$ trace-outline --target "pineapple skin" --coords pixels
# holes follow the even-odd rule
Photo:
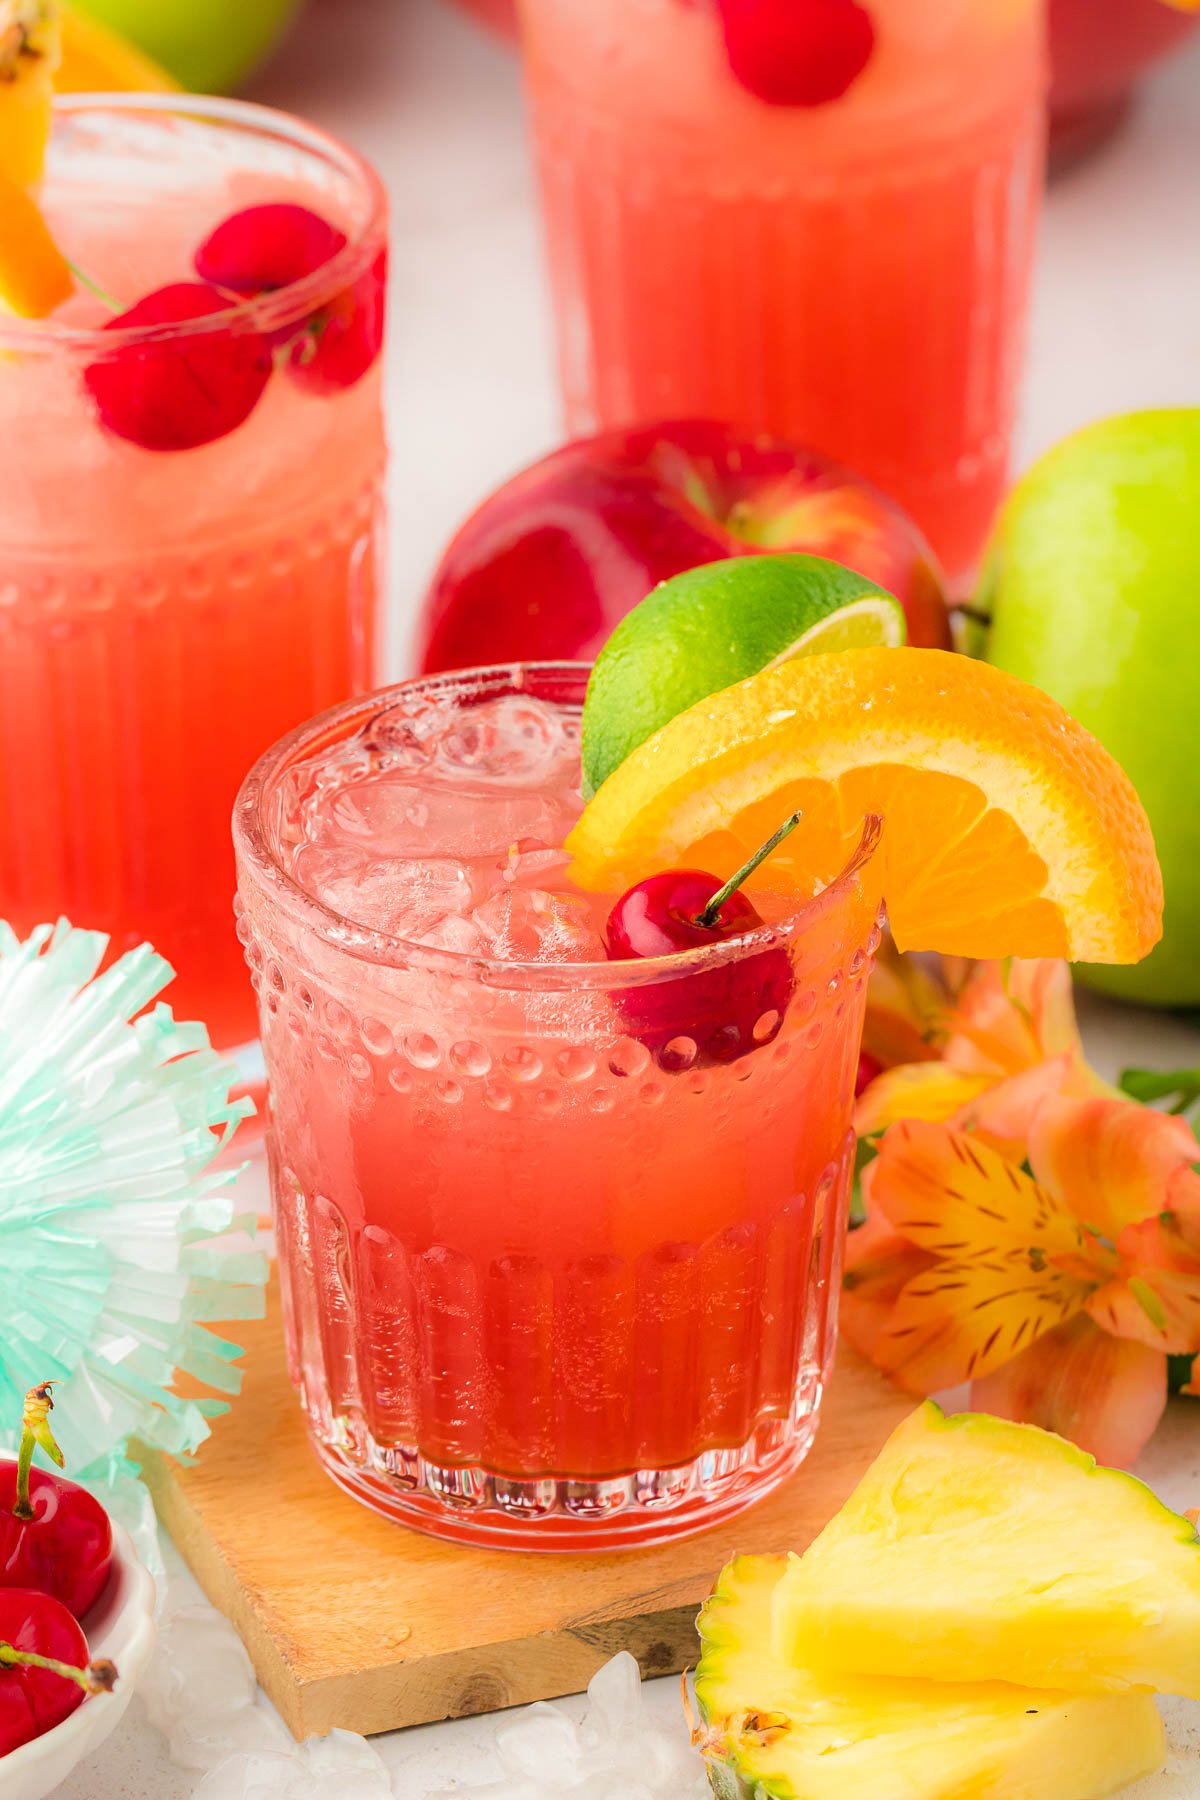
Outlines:
[[[704,1725],[699,1738],[715,1800],[1101,1800],[1163,1765],[1166,1750],[1162,1725],[1151,1695],[1086,1696],[1018,1689],[1002,1684],[937,1684],[896,1678],[820,1680],[781,1661],[771,1649],[771,1602],[789,1559],[741,1556],[728,1564],[699,1620],[704,1649],[696,1677],[696,1695]]]
[[[1150,1690],[1200,1699],[1200,1544],[1193,1524],[1172,1512],[1135,1476],[1102,1466],[1075,1445],[1037,1427],[978,1414],[945,1415],[928,1401],[897,1428],[846,1504],[789,1572],[773,1604],[774,1642],[782,1658],[836,1679],[838,1672],[883,1675],[897,1671],[926,1680],[1003,1681],[1086,1694]]]

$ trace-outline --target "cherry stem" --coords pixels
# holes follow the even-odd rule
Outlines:
[[[22,1419],[22,1434],[18,1454],[17,1479],[13,1516],[22,1521],[30,1521],[36,1516],[30,1499],[29,1483],[34,1447],[38,1444],[58,1467],[62,1467],[65,1461],[49,1425],[49,1414],[54,1405],[50,1389],[57,1383],[48,1380],[26,1391]]]
[[[0,1667],[24,1666],[48,1671],[74,1682],[89,1696],[112,1691],[117,1677],[115,1665],[107,1659],[97,1659],[83,1669],[31,1652],[18,1650],[8,1643],[0,1640]]]
[[[729,880],[712,897],[697,917],[697,922],[702,928],[711,929],[717,922],[721,908],[759,866],[799,824],[803,813],[799,810],[793,813]]]
[[[115,314],[121,313],[124,309],[120,303],[75,263],[69,259],[64,259],[74,279],[83,287],[90,292]]]

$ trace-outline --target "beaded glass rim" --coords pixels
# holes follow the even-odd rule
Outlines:
[[[280,739],[259,758],[242,785],[234,808],[233,831],[241,883],[250,878],[293,923],[349,956],[391,967],[421,969],[476,979],[481,985],[562,991],[635,987],[696,974],[772,948],[789,945],[808,928],[853,899],[881,841],[883,821],[875,815],[866,816],[858,845],[836,879],[781,920],[711,946],[637,961],[512,962],[432,947],[354,923],[306,892],[283,867],[274,850],[265,813],[278,777],[299,758],[346,738],[379,711],[418,690],[448,697],[498,698],[522,693],[562,706],[581,706],[591,665],[583,663],[545,662],[501,664],[412,678],[329,708]],[[847,944],[847,953],[865,946]]]

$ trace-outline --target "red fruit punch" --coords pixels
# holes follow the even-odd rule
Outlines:
[[[874,50],[875,34],[870,14],[854,0],[718,0],[727,54],[735,78],[755,97],[779,106],[817,107],[840,99],[866,67]]]
[[[223,220],[195,252],[195,270],[204,283],[245,296],[274,291],[315,273],[343,249],[348,241],[341,230],[311,210],[295,203],[277,202],[246,208]]]
[[[87,367],[83,377],[104,425],[117,436],[148,450],[164,452],[193,449],[224,437],[245,422],[259,401],[272,372],[271,346],[263,334],[243,323],[226,322],[204,330],[197,322],[229,310],[229,298],[206,285],[179,282],[151,293],[106,323],[103,330],[115,332],[171,326],[196,327],[122,343]]]
[[[0,1589],[0,1755],[4,1755],[52,1729],[81,1705],[87,1692],[111,1686],[111,1665],[100,1664],[88,1671],[89,1652],[85,1637],[76,1620],[60,1602],[43,1593],[27,1589]],[[58,1669],[7,1661],[10,1656],[42,1658],[76,1672],[73,1678]]]
[[[35,1438],[60,1465],[62,1458],[45,1418],[52,1405],[46,1383],[26,1395],[20,1458],[0,1462],[0,1589],[34,1588],[55,1598],[78,1619],[86,1615],[107,1584],[112,1561],[112,1527],[108,1516],[98,1499],[67,1478],[29,1467]]]

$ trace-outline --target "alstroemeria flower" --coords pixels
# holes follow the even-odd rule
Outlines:
[[[940,1058],[947,1015],[974,965],[966,960],[922,953],[900,953],[886,934],[870,978],[863,1038],[863,1056],[879,1070],[911,1063],[922,1063]]]
[[[1051,1098],[1038,1107],[1027,1129],[1030,1174],[973,1135],[937,1121],[904,1121],[890,1128],[864,1178],[868,1222],[848,1240],[842,1323],[846,1339],[907,1390],[923,1396],[969,1380],[973,1407],[1058,1430],[1106,1462],[1126,1465],[1139,1453],[1161,1417],[1167,1394],[1167,1355],[1200,1353],[1200,1177],[1193,1170],[1200,1148],[1185,1122],[1123,1100]]]
[[[855,1120],[859,1136],[870,1136],[903,1119],[949,1121],[1019,1161],[1024,1159],[1031,1118],[1045,1099],[1059,1095],[1079,1097],[1114,1093],[1086,1063],[1075,1017],[1070,976],[1066,963],[1053,959],[979,963],[969,975],[956,1000],[943,1011],[937,1024],[941,1042],[939,1061],[915,1061],[887,1069],[860,1095]]]

